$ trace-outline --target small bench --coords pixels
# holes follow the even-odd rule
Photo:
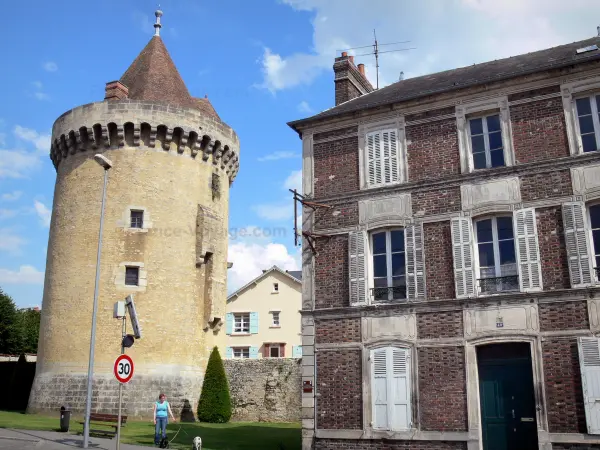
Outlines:
[[[117,435],[118,421],[118,415],[114,414],[92,413],[90,415],[90,429],[89,434],[92,435],[106,437],[113,437]],[[127,415],[121,415],[121,426],[125,426],[127,418]],[[99,427],[97,426],[106,427],[103,429],[92,429],[92,427]],[[79,423],[83,425],[86,423],[81,420]],[[112,429],[105,429],[110,428]]]

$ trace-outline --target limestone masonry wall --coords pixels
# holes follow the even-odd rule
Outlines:
[[[301,408],[301,359],[280,359],[236,360],[223,360],[230,387],[231,399],[233,407],[232,421],[273,422],[294,422],[300,420]]]

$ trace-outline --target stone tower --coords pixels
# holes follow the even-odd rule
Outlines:
[[[92,412],[115,412],[118,385],[112,374],[113,362],[120,352],[121,324],[112,316],[113,304],[133,293],[144,336],[126,351],[135,360],[135,375],[124,391],[124,409],[131,417],[152,415],[152,403],[163,390],[175,409],[190,408],[195,411],[209,354],[214,345],[222,346],[226,291],[229,189],[239,169],[239,143],[236,133],[220,119],[207,98],[191,97],[160,36],[160,11],[156,11],[155,35],[119,80],[107,83],[104,101],[83,105],[62,114],[53,125],[51,157],[57,172],[47,257],[41,327],[36,374],[29,404],[30,411],[54,410],[66,404],[74,411],[85,411],[87,373],[104,169],[93,160],[98,152],[111,160],[106,199],[96,333]]]

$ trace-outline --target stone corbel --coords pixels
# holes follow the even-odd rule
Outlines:
[[[134,123],[133,136],[133,140],[132,145],[138,147],[136,146],[140,146],[141,130],[140,124],[136,123],[135,125]]]
[[[204,328],[205,332],[212,328],[214,332],[218,332],[221,328],[223,324],[223,322],[222,318],[218,317],[210,317],[206,324]]]
[[[170,146],[173,139],[173,129],[167,127],[165,136],[165,140],[163,144],[162,143],[162,148],[167,151],[171,150],[170,149]]]

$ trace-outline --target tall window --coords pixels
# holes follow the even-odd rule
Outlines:
[[[234,314],[234,333],[250,333],[250,314],[244,313],[246,314]]]
[[[470,136],[474,169],[481,169],[505,166],[504,153],[501,128],[500,123],[500,116],[497,114],[488,116],[469,119]]]
[[[371,244],[373,259],[373,275],[374,287],[373,292],[375,300],[385,300],[406,299],[406,264],[405,249],[404,230],[399,230],[391,230],[373,233]]]
[[[247,347],[234,347],[233,350],[233,354],[234,358],[248,358],[250,357],[249,352],[249,348]]]
[[[143,228],[143,218],[144,212],[141,210],[131,210],[130,215],[130,227],[133,228]]]
[[[578,116],[579,128],[583,152],[589,152],[598,150],[600,141],[600,122],[599,118],[600,106],[600,95],[595,96],[580,98],[576,100],[577,116]]]
[[[592,236],[593,246],[594,262],[596,270],[596,276],[600,275],[599,271],[600,265],[600,203],[595,205],[589,206],[590,225]]]
[[[134,286],[138,286],[139,284],[139,267],[135,267],[127,266],[125,270],[125,285]]]
[[[480,274],[479,281],[481,292],[494,292],[514,290],[519,290],[518,270],[516,262],[514,234],[512,217],[494,217],[476,221],[476,227]]]

